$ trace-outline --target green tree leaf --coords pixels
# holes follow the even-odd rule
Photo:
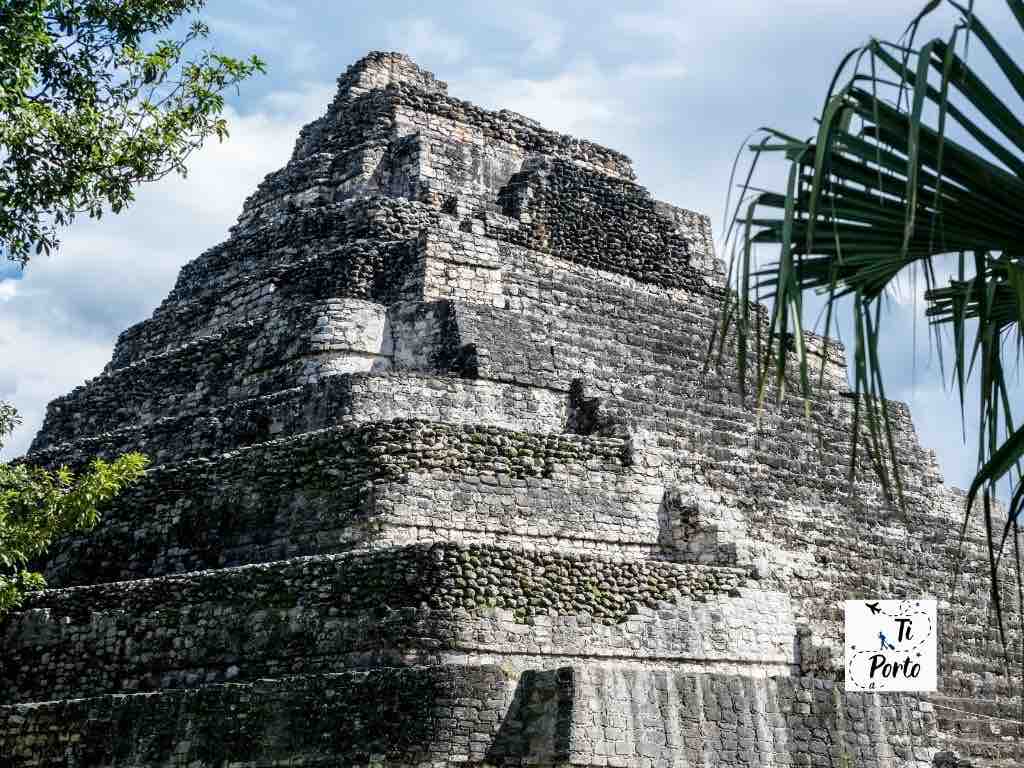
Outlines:
[[[206,50],[187,60],[185,51],[210,34],[207,26],[196,20],[181,39],[155,39],[180,18],[200,10],[204,0],[13,0],[0,4],[0,246],[7,258],[26,264],[33,254],[49,254],[58,247],[57,231],[81,214],[100,219],[106,207],[118,213],[133,201],[137,183],[157,180],[171,173],[184,173],[184,161],[212,135],[223,141],[228,132],[220,113],[224,107],[223,92],[266,68],[260,58],[239,59]]]
[[[32,568],[33,561],[46,553],[53,542],[61,537],[93,528],[100,519],[102,506],[116,496],[126,487],[141,478],[149,460],[137,453],[130,453],[110,462],[94,459],[86,470],[76,474],[64,467],[51,471],[21,463],[0,464],[0,614],[21,605],[27,595],[46,586],[43,576]],[[0,448],[4,438],[18,422],[17,412],[8,404],[0,402]]]

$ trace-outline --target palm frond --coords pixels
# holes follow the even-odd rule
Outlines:
[[[988,525],[997,484],[1016,470],[1016,484],[1000,543],[989,546],[993,569],[1024,505],[1020,465],[1024,455],[1024,429],[1014,423],[1007,383],[1006,346],[1021,353],[1024,302],[1024,69],[968,5],[949,0],[931,0],[911,22],[901,42],[873,40],[845,55],[828,90],[815,135],[804,141],[764,128],[761,141],[748,144],[754,155],[749,173],[728,228],[726,247],[733,246],[729,273],[738,294],[719,331],[719,355],[728,325],[735,323],[739,380],[746,383],[752,359],[759,403],[772,383],[780,396],[786,391],[787,351],[795,352],[798,385],[806,402],[811,393],[807,350],[803,344],[803,293],[812,290],[826,296],[826,336],[840,301],[851,302],[854,328],[852,374],[855,390],[852,473],[862,429],[883,489],[893,501],[904,501],[897,446],[886,402],[878,340],[885,334],[882,302],[905,276],[923,274],[926,317],[935,329],[950,328],[953,336],[953,372],[963,411],[971,382],[980,392],[978,469],[968,494],[968,513],[980,493]],[[785,190],[749,195],[754,166],[765,153],[781,153],[790,166]],[[945,5],[959,14],[950,35],[916,43],[923,20]],[[747,308],[763,296],[772,300],[763,349],[750,350],[754,314]],[[946,254],[960,254],[957,276],[940,286],[935,261]],[[999,88],[990,83],[967,54],[967,41],[975,41],[971,57],[986,56],[1004,82]],[[752,250],[767,245],[778,248],[778,261],[757,269]],[[1007,0],[1020,33],[1024,30],[1024,1]]]

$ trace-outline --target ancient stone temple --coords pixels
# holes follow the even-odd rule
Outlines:
[[[851,410],[842,349],[811,338],[824,378],[807,421],[798,397],[757,413],[739,397],[734,369],[705,370],[705,354],[726,288],[706,217],[651,199],[623,154],[551,131],[514,112],[489,112],[447,95],[445,84],[396,53],[372,53],[346,70],[326,115],[302,129],[290,161],[252,194],[229,238],[188,264],[153,317],[123,332],[103,373],[51,405],[28,459],[51,466],[141,449],[155,465],[89,536],[63,542],[45,568],[50,587],[0,626],[0,765],[13,766],[517,765],[897,768],[1021,765],[1018,678],[1006,674],[990,611],[981,533],[971,528],[959,590],[949,599],[963,498],[943,485],[932,453],[918,445],[906,408],[896,406],[909,504],[904,512],[887,504],[868,465],[848,484]],[[880,597],[940,597],[939,694],[857,693],[843,689],[843,599]],[[1015,587],[1007,585],[1007,622],[1016,625]]]

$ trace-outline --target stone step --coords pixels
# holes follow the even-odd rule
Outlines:
[[[335,376],[356,372],[384,372],[394,368],[405,370],[458,371],[459,342],[451,321],[452,308],[450,301],[398,302],[388,306],[358,299],[333,299],[290,306],[289,311],[242,322],[126,367],[111,369],[49,405],[44,425],[32,446],[33,453],[67,442],[202,411],[209,411]]]
[[[224,680],[311,671],[330,671],[375,663],[439,663],[438,653],[462,649],[491,654],[507,652],[589,655],[599,649],[611,657],[649,652],[674,658],[711,658],[738,663],[771,657],[774,668],[791,666],[794,630],[787,600],[782,595],[740,591],[747,577],[743,569],[481,545],[435,543],[311,557],[85,587],[45,590],[0,623],[4,653],[0,661],[0,701],[15,702],[197,685]],[[733,623],[733,618],[748,617],[757,605],[772,607],[761,624]],[[570,624],[556,617],[574,617]]]
[[[117,369],[55,403],[35,447],[39,452],[58,440],[103,433],[130,423],[141,408],[145,419],[168,418],[179,412],[200,409],[231,399],[245,399],[250,393],[271,391],[309,377],[312,364],[315,376],[336,372],[338,353],[353,349],[366,354],[383,352],[384,339],[369,345],[364,338],[355,343],[341,332],[352,319],[328,308],[329,322],[308,332],[293,329],[310,320],[308,316],[287,324],[292,345],[272,345],[263,353],[254,353],[252,336],[264,337],[257,320],[124,368]],[[525,314],[455,301],[453,308],[458,337],[455,346],[475,346],[474,375],[508,384],[567,391],[572,380],[582,375],[602,386],[605,381],[623,378],[621,359],[637,359],[635,370],[619,385],[624,407],[642,410],[644,401],[654,397],[666,402],[670,393],[679,392],[682,413],[693,407],[693,386],[679,374],[697,365],[693,351],[688,358],[673,354],[650,357],[643,334],[628,343],[603,340],[599,322],[585,332],[581,328],[556,329]],[[132,384],[144,375],[159,378],[161,397],[157,398],[150,392],[132,392]],[[239,355],[253,364],[239,367],[229,354],[236,334]],[[341,335],[339,344],[324,341],[336,325]],[[71,409],[86,409],[88,417],[68,418]],[[319,359],[336,345],[339,351],[329,353],[331,363]],[[739,419],[749,421],[750,415],[737,407]],[[676,335],[680,342],[692,346],[686,335]],[[266,366],[279,365],[274,376]],[[390,364],[385,354],[379,362],[385,366]],[[211,364],[209,350],[218,349]],[[310,306],[331,307],[330,301]],[[231,373],[222,370],[230,362]],[[428,349],[421,357],[430,357]]]
[[[32,444],[33,452],[56,444],[182,413],[275,392],[317,379],[332,371],[345,373],[348,357],[357,356],[359,369],[369,369],[381,355],[385,309],[382,305],[356,300],[337,300],[295,305],[284,313],[244,322],[125,367],[108,371],[49,404],[43,427]]]
[[[175,343],[183,334],[196,333],[200,328],[207,327],[211,333],[232,317],[248,317],[247,303],[252,303],[257,307],[270,306],[277,300],[269,283],[282,283],[285,294],[289,294],[290,287],[298,273],[309,279],[308,270],[327,270],[322,278],[328,278],[328,273],[335,275],[328,280],[302,280],[297,283],[305,293],[310,285],[318,287],[311,295],[318,296],[325,295],[323,287],[338,279],[337,269],[326,269],[337,260],[348,263],[358,254],[358,259],[385,260],[370,271],[399,269],[393,256],[368,256],[362,252],[371,247],[358,244],[348,244],[323,257],[308,258],[298,262],[262,269],[262,274],[271,280],[265,284],[259,278],[260,272],[251,276],[243,272],[233,272],[233,285],[244,286],[244,295],[225,304],[225,297],[212,292],[208,288],[199,298],[173,294],[153,319],[131,329],[123,335],[111,366],[122,369],[133,361],[139,361],[144,353],[166,348],[168,343]],[[489,333],[484,331],[488,341],[486,347],[489,354],[497,357],[492,366],[499,370],[498,360],[516,360],[516,354],[504,355],[495,342],[503,338],[516,339],[521,335],[500,332],[511,322],[525,328],[530,326],[529,318],[519,318],[510,314],[506,319],[491,317]],[[569,312],[564,318],[566,323],[577,323],[589,329],[588,333],[579,336],[573,332],[572,339],[586,345],[590,336],[600,336],[601,317],[579,317],[574,319]],[[344,279],[336,287],[335,295],[376,296],[374,291],[364,285],[376,281],[372,276],[364,275],[349,287]],[[643,345],[648,354],[669,343],[671,348],[672,340],[660,341],[650,338],[650,327],[634,337],[637,343]],[[208,313],[212,313],[219,306],[222,313],[217,325],[210,327]],[[676,338],[689,340],[689,335],[678,336],[678,318],[664,325],[676,331]],[[667,357],[660,369],[672,371],[676,361]],[[383,244],[389,248],[411,248],[410,244],[402,245],[394,240]],[[542,363],[536,369],[542,372],[551,367],[542,354],[538,359]],[[621,329],[615,332],[616,338],[631,339],[628,333]],[[530,382],[549,386],[556,385],[549,381],[538,382],[536,376],[528,378]],[[215,302],[198,311],[191,307],[206,302]],[[550,334],[551,327],[537,327],[538,332]],[[159,318],[164,314],[174,322],[168,325]],[[530,371],[531,367],[524,367],[520,380]],[[384,297],[382,293],[378,298],[393,300],[394,296]],[[502,377],[508,379],[508,372],[503,372]],[[552,379],[542,373],[541,379]],[[190,322],[188,316],[196,314]],[[551,356],[546,348],[545,354]]]
[[[235,228],[227,241],[209,250],[182,268],[174,288],[157,311],[158,315],[167,310],[204,297],[220,295],[222,289],[254,275],[310,258],[325,257],[336,249],[361,240],[389,243],[415,238],[422,228],[436,222],[440,214],[425,205],[402,199],[378,195],[367,196],[324,205],[292,207],[273,216],[263,217],[244,226]]]
[[[129,451],[143,452],[157,466],[200,457],[209,457],[249,445],[340,425],[414,418],[452,423],[471,423],[541,433],[558,433],[566,431],[568,400],[561,393],[504,383],[391,369],[372,373],[338,374],[317,382],[219,406],[198,409],[35,450],[26,457],[32,463],[50,467],[65,465],[78,469],[95,457],[110,459]]]
[[[785,677],[764,678],[578,665],[510,674],[499,666],[446,666],[430,668],[385,668],[359,672],[297,676],[189,690],[102,697],[0,707],[0,750],[10,757],[12,768],[62,766],[283,765],[578,765],[770,765],[806,762],[827,768],[855,765],[902,765],[919,768],[929,765],[936,727],[912,696],[886,699],[833,689],[825,680]]]
[[[965,768],[1018,768],[1024,764],[1024,747],[1018,739],[1011,737],[999,741],[986,739],[961,738],[943,731],[943,747],[949,749],[963,761]]]
[[[146,455],[154,467],[221,453],[276,438],[336,425],[350,418],[349,397],[351,375],[343,375],[265,395],[233,401],[227,404],[184,410],[176,415],[158,418],[146,423],[136,423],[98,434],[84,436],[34,449],[27,454],[26,461],[49,468],[65,466],[75,470],[83,469],[93,458],[111,460],[124,453],[136,450]]]
[[[268,679],[242,684],[224,684],[198,689],[97,697],[0,707],[0,754],[9,768],[46,768],[72,765],[141,767],[195,765],[263,766],[287,763],[316,766],[383,762],[408,765],[444,762],[455,756],[481,763],[498,733],[515,688],[499,667],[448,667],[389,669]]]
[[[659,489],[632,472],[628,441],[621,439],[511,430],[490,425],[431,422],[420,419],[401,419],[335,427],[261,443],[215,456],[155,468],[111,504],[96,530],[65,539],[54,547],[44,572],[54,585],[87,584],[283,558],[294,555],[336,551],[388,540],[379,529],[384,522],[407,527],[469,529],[554,536],[563,525],[581,539],[644,542],[652,549],[659,543]]]
[[[108,370],[120,368],[182,343],[183,339],[211,334],[226,326],[292,309],[295,304],[341,299],[364,300],[388,306],[398,303],[472,298],[491,303],[501,294],[497,243],[458,229],[456,220],[445,215],[434,216],[428,228],[422,227],[422,211],[405,202],[377,196],[365,199],[360,206],[344,208],[355,220],[366,219],[366,229],[377,230],[378,238],[335,242],[336,230],[323,233],[327,241],[318,249],[305,244],[301,250],[283,245],[277,258],[262,256],[247,262],[244,251],[239,254],[241,262],[221,265],[218,272],[188,291],[172,293],[151,318],[127,330],[121,336]]]
[[[935,715],[941,729],[959,741],[969,741],[980,744],[1012,742],[1019,745],[1024,756],[1024,722],[1020,718],[1020,696],[1013,697],[989,693],[985,696],[962,697],[948,696],[941,692],[928,695],[928,700],[935,708]],[[962,673],[943,676],[943,689],[955,688],[959,682],[969,682],[972,677]]]
[[[181,345],[182,341],[214,333],[228,326],[274,313],[293,304],[323,301],[330,298],[351,298],[390,304],[397,296],[392,273],[404,269],[415,246],[414,240],[368,240],[364,238],[327,248],[311,256],[300,257],[292,247],[282,246],[282,255],[271,263],[250,271],[229,273],[202,291],[164,302],[150,318],[131,327],[120,334],[108,370],[123,367]]]

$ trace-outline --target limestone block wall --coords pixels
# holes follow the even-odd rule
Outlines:
[[[424,202],[463,221],[478,218],[489,212],[497,212],[499,191],[512,176],[519,171],[527,155],[523,148],[515,144],[486,137],[482,131],[468,129],[449,120],[427,119],[421,114],[400,110],[397,128],[402,137],[392,141],[390,153],[379,165],[376,172],[377,186],[387,194],[403,196]]]
[[[434,668],[390,669],[265,680],[246,685],[223,685],[194,690],[125,697],[92,698],[6,708],[0,728],[0,752],[19,765],[161,766],[233,764],[243,766],[265,765],[269,761],[298,761],[315,766],[343,754],[355,765],[388,764],[413,766],[426,761],[443,761],[453,757],[482,761],[513,692],[503,672],[496,667]]]
[[[425,299],[440,298],[483,305],[504,306],[501,276],[501,263],[498,244],[486,238],[457,231],[446,231],[440,230],[425,235],[420,239],[421,257],[424,263],[423,281],[423,295]]]
[[[541,433],[565,431],[569,403],[562,393],[488,381],[429,375],[421,372],[391,369],[367,374],[345,374],[255,398],[244,399],[175,416],[160,417],[145,425],[137,424],[32,451],[32,460],[51,466],[63,464],[79,466],[94,456],[110,458],[130,450],[142,450],[158,465],[199,456],[213,456],[238,447],[343,424],[423,417],[431,421],[481,424]]]
[[[671,764],[770,766],[774,765],[867,766],[901,765],[910,768],[930,766],[937,735],[932,707],[911,696],[881,696],[843,692],[829,683],[807,678],[770,678],[672,674],[656,670],[626,670],[595,668],[560,670],[566,680],[562,695],[572,700],[567,756],[572,763],[620,766]]]
[[[401,766],[461,757],[466,762],[549,764],[553,762],[649,767],[669,761],[690,765],[747,765],[767,768],[785,759],[832,768],[854,764],[874,768],[898,763],[913,768],[930,767],[936,733],[934,716],[926,704],[904,695],[891,702],[869,694],[843,694],[806,678],[763,680],[717,675],[687,675],[652,671],[644,673],[571,667],[510,678],[498,667],[379,670],[219,686],[154,695],[82,699],[9,709],[0,728],[0,744],[18,763],[29,759],[42,766],[67,765],[66,761],[99,766],[229,762],[246,766],[282,758],[312,763],[345,753],[355,766],[381,762]],[[656,717],[672,723],[671,731],[652,727]],[[141,742],[132,733],[154,733]],[[225,724],[223,714],[237,714]]]
[[[630,159],[623,154],[588,141],[545,129],[536,121],[509,110],[488,111],[470,103],[416,87],[416,83],[396,82],[384,91],[395,103],[396,122],[407,126],[406,130],[424,129],[472,143],[472,134],[479,133],[485,141],[514,144],[527,153],[549,155],[569,159],[585,167],[589,166],[608,175],[631,179],[635,177]]]
[[[401,482],[410,474],[427,476],[440,488],[459,476],[483,493],[503,485],[514,493],[501,495],[507,501],[525,493],[524,507],[531,496],[551,494],[552,488],[571,483],[619,494],[630,487],[626,443],[621,439],[518,432],[492,427],[407,420],[330,429],[265,443],[222,455],[215,461],[202,459],[161,468],[127,491],[107,513],[105,525],[95,534],[69,539],[50,563],[46,574],[53,584],[71,584],[124,579],[344,549],[364,541],[369,531],[363,524],[384,516],[403,525],[416,525],[416,488]],[[504,516],[478,498],[467,515],[496,525]],[[573,513],[551,505],[557,519],[573,520]],[[377,486],[403,483],[391,492]],[[589,538],[599,538],[596,525]],[[376,496],[386,496],[378,506]]]
[[[462,654],[447,653],[445,658],[481,663],[500,662],[507,668],[521,670],[549,669],[565,664],[568,658],[596,667],[620,666],[640,671],[646,662],[679,672],[708,672],[765,677],[794,674],[798,666],[797,650],[793,642],[794,624],[788,596],[782,594],[742,587],[730,594],[707,594],[677,597],[671,602],[658,603],[656,607],[635,604],[623,621],[611,624],[597,620],[588,613],[573,615],[541,614],[530,617],[524,627],[508,610],[479,611],[454,628],[454,649]]]
[[[421,230],[437,225],[444,215],[422,204],[403,199],[376,195],[357,197],[330,204],[303,207],[280,216],[261,218],[244,228],[236,228],[228,240],[206,252],[182,268],[175,286],[155,315],[177,309],[178,305],[206,297],[214,298],[227,287],[277,269],[287,270],[312,257],[326,257],[322,273],[335,272],[334,280],[351,281],[351,296],[355,298],[373,298],[372,291],[394,289],[391,278],[402,276],[404,267],[395,275],[386,271],[387,265],[397,266],[397,260],[388,257],[396,243],[416,238]],[[350,261],[332,261],[338,249],[351,255]]]
[[[246,683],[266,677],[321,673],[378,666],[499,664],[510,673],[553,668],[572,662],[599,667],[619,666],[638,671],[648,664],[676,672],[730,674],[758,677],[789,676],[797,670],[792,639],[794,628],[785,595],[743,589],[740,596],[709,593],[660,602],[655,610],[635,605],[620,622],[605,623],[584,612],[570,617],[542,611],[525,619],[510,610],[480,606],[471,610],[425,607],[349,609],[322,600],[282,603],[282,596],[257,588],[256,597],[273,601],[246,606],[231,598],[178,611],[168,606],[140,610],[134,606],[94,613],[86,620],[48,609],[31,612],[19,624],[19,631],[34,644],[15,653],[0,697],[4,703],[194,687],[225,682]],[[755,627],[748,613],[756,603],[781,610],[771,621]],[[54,657],[67,660],[40,679],[28,665],[49,667]],[[294,583],[285,589],[286,596],[298,590]]]
[[[710,503],[703,498],[702,489],[686,489],[674,487],[667,490],[663,498],[663,513],[668,530],[666,538],[674,554],[678,559],[690,562],[736,563],[766,565],[749,552],[751,537],[745,514],[740,509]]]
[[[396,54],[373,54],[346,72],[328,113],[302,131],[289,166],[269,176],[248,201],[228,240],[190,263],[153,317],[123,333],[106,373],[54,405],[30,459],[52,465],[141,448],[160,465],[105,514],[105,525],[88,538],[69,539],[46,571],[55,586],[1,626],[6,701],[65,697],[64,705],[0,706],[0,746],[22,763],[141,764],[298,762],[408,765],[430,763],[771,766],[794,764],[918,768],[945,748],[1002,768],[1018,758],[1011,736],[977,726],[1016,716],[1020,693],[1007,682],[989,613],[983,531],[969,527],[961,589],[942,610],[939,693],[928,700],[848,696],[835,686],[843,598],[923,595],[955,568],[959,496],[943,488],[933,455],[918,444],[906,408],[893,403],[909,508],[899,512],[884,499],[866,453],[858,454],[858,482],[848,484],[853,407],[841,349],[807,337],[824,382],[806,413],[796,390],[758,413],[735,385],[729,354],[721,372],[704,364],[726,290],[705,217],[652,200],[619,153],[548,131],[521,115],[479,109],[447,96],[445,85]],[[251,722],[279,745],[258,750],[245,724],[223,738],[225,719]],[[374,713],[338,736],[353,696]],[[407,740],[382,748],[395,717],[415,720]],[[338,671],[381,665],[432,666],[350,678]],[[416,715],[392,698],[392,685],[411,687]],[[1019,615],[1014,583],[1006,581],[1008,623]],[[285,734],[308,721],[301,745]]]
[[[369,91],[378,90],[394,83],[408,83],[425,92],[443,95],[447,93],[447,83],[436,78],[434,74],[419,67],[407,57],[400,54],[374,51],[347,69],[338,78],[338,99],[345,99]]]
[[[214,686],[196,690],[29,705],[8,709],[0,726],[0,746],[17,761],[51,767],[65,764],[167,766],[184,763],[254,765],[273,759],[300,759],[310,764],[344,753],[355,766],[381,762],[401,766],[461,758],[464,762],[540,765],[562,762],[648,768],[667,762],[695,765],[745,765],[767,768],[787,759],[832,768],[853,764],[876,768],[896,764],[917,768],[931,766],[936,734],[934,715],[925,704],[905,695],[891,702],[869,694],[844,694],[807,678],[761,680],[741,677],[567,667],[510,678],[497,666],[373,670]],[[142,742],[132,737],[139,732],[153,735]]]
[[[546,339],[536,355],[549,351],[552,378],[561,386],[571,370],[582,370],[588,391],[602,401],[602,409],[638,430],[653,432],[661,482],[685,498],[665,516],[677,532],[677,557],[745,565],[797,599],[798,621],[812,627],[817,644],[833,647],[833,660],[842,634],[841,601],[853,597],[947,595],[959,553],[954,532],[962,518],[962,497],[943,489],[933,454],[919,446],[906,406],[890,403],[900,444],[909,513],[903,514],[884,501],[864,451],[860,453],[857,484],[848,483],[853,402],[843,395],[846,380],[841,351],[811,339],[826,368],[825,385],[813,400],[810,423],[798,398],[791,398],[755,416],[739,397],[728,369],[721,375],[704,369],[703,360],[718,310],[713,295],[661,292],[526,250],[509,249],[503,279],[510,313],[517,314],[520,358],[530,359],[530,343],[536,336]],[[948,705],[1012,718],[1018,695],[1000,670],[1002,654],[989,615],[984,535],[976,528],[969,530],[963,579],[952,602],[959,606],[956,620],[942,626],[942,648],[961,649],[948,657],[941,687],[957,700]],[[481,375],[517,378],[531,373],[518,368],[511,348],[493,373],[485,363],[499,358],[482,355]],[[1015,590],[1007,574],[1004,610],[1016,616]],[[962,717],[965,739],[972,737],[971,717]],[[1016,646],[1009,651],[1014,664],[1020,656]],[[951,723],[959,717],[950,711],[944,721]],[[501,334],[489,343],[500,345]]]
[[[301,384],[314,382],[325,376],[390,367],[394,351],[392,338],[385,339],[385,307],[374,303],[349,299],[337,299],[293,306],[289,310],[234,326],[124,367],[107,371],[49,406],[45,423],[34,444],[37,450],[55,442],[117,429],[133,422],[145,422],[215,403],[267,394]]]
[[[645,189],[634,183],[582,168],[570,162],[546,157],[527,164],[502,191],[499,200],[505,215],[520,219],[524,226],[514,236],[515,242],[534,249],[556,253],[560,258],[600,269],[612,269],[649,284],[696,289],[705,281],[690,264],[692,251],[691,240],[678,231],[678,223],[664,214]],[[708,245],[701,231],[702,251]],[[624,251],[632,256],[627,261],[620,257]]]
[[[151,317],[120,334],[110,367],[121,367],[187,339],[209,334],[227,325],[251,319],[303,301],[342,298],[374,300],[386,304],[401,298],[416,298],[403,293],[403,281],[415,272],[416,240],[422,217],[401,199],[360,199],[325,208],[304,209],[289,217],[237,235],[184,267],[172,293]],[[400,226],[404,232],[390,234],[388,230]]]
[[[404,61],[360,61],[357,70],[339,78],[339,94],[325,116],[306,127],[301,133],[289,165],[268,177],[246,203],[238,225],[244,229],[257,220],[273,218],[299,206],[317,205],[379,190],[426,200],[438,208],[451,198],[463,197],[464,208],[486,205],[498,183],[508,178],[527,154],[553,154],[621,178],[634,178],[630,160],[620,153],[583,140],[546,130],[533,120],[507,110],[491,112],[448,96],[436,80],[422,75],[406,80],[399,79],[408,67]]]
[[[340,555],[304,558],[135,581],[128,590],[121,582],[48,591],[3,625],[6,651],[0,664],[4,703],[85,696],[228,679],[343,668],[351,655],[379,662],[381,658],[460,648],[460,632],[469,648],[501,653],[539,651],[560,656],[580,648],[579,639],[562,634],[551,640],[533,629],[550,615],[588,617],[593,623],[621,627],[616,632],[593,632],[596,647],[615,655],[616,645],[642,643],[656,653],[731,661],[750,657],[759,640],[780,655],[760,658],[791,667],[795,660],[785,648],[785,613],[774,627],[752,628],[738,601],[725,601],[706,611],[695,602],[740,594],[742,570],[656,561],[633,561],[549,551],[512,549],[494,545],[465,545],[435,543]],[[498,625],[474,631],[474,616],[503,609]],[[628,623],[642,608],[664,611],[667,621]],[[392,634],[365,626],[382,619]],[[731,640],[718,635],[743,628]],[[692,625],[686,620],[691,609],[699,614]]]
[[[141,606],[135,603],[89,612],[81,602],[90,595],[66,591],[63,604],[32,610],[18,618],[17,631],[27,642],[12,653],[0,700],[10,702],[199,686],[224,681],[244,682],[272,676],[385,666],[495,663],[512,672],[547,669],[574,662],[641,669],[646,662],[680,672],[711,672],[766,677],[798,673],[793,618],[786,595],[743,588],[732,594],[702,590],[657,602],[655,609],[633,603],[620,620],[611,622],[586,612],[566,616],[542,608],[526,616],[484,604],[455,607],[351,607],[324,599],[304,600],[294,571],[278,567],[276,572],[291,579],[285,587],[273,592],[260,578],[248,604],[235,583],[246,574],[223,575],[228,595],[176,607],[167,602]],[[325,589],[331,572],[322,567],[306,567],[319,591]],[[755,607],[773,610],[767,621],[753,621],[751,611]],[[346,572],[343,563],[334,565],[337,575]],[[406,565],[399,559],[390,559],[385,565]],[[690,577],[698,584],[700,572]]]
[[[627,467],[596,470],[577,463],[567,464],[560,478],[527,479],[517,480],[420,472],[406,476],[402,482],[375,487],[372,508],[383,526],[407,529],[405,536],[412,540],[448,536],[465,541],[488,540],[514,541],[518,546],[633,554],[640,557],[659,556],[662,548],[661,488],[649,485]],[[402,532],[389,530],[384,537],[388,540],[400,539]]]
[[[456,219],[410,241],[407,236],[428,219],[436,223],[446,218],[443,214],[428,215],[403,201],[355,200],[330,215],[305,215],[300,224],[311,233],[304,236],[292,225],[273,224],[240,236],[235,244],[206,254],[191,268],[186,268],[172,296],[151,320],[124,334],[112,365],[115,369],[173,353],[167,351],[180,321],[192,328],[197,347],[216,342],[259,319],[257,312],[274,313],[274,306],[294,306],[295,291],[312,293],[310,286],[335,286],[316,289],[320,297],[326,290],[355,298],[369,297],[388,303],[405,295],[440,295],[472,303],[502,307],[522,289],[518,284],[505,287],[501,265],[510,253],[498,254],[492,240],[453,229]],[[342,230],[341,241],[356,234],[397,227],[403,238],[387,249],[346,246],[333,263],[339,273],[324,283],[303,250],[325,225],[334,238]],[[313,358],[283,378],[262,373],[249,382],[249,388],[231,392],[235,399],[292,387],[299,380],[343,372],[359,367],[356,361],[333,358],[326,361]],[[457,340],[448,364],[458,371],[478,371],[481,351],[465,341],[472,336],[472,320],[466,319]],[[197,408],[215,403],[221,393],[188,392],[185,406]],[[496,314],[486,318],[491,327],[483,353],[492,357],[502,351],[494,347],[503,334],[495,332]],[[155,403],[153,418],[169,416],[181,405]],[[118,428],[116,422],[86,426],[80,436]],[[216,306],[216,291],[227,288],[238,298]],[[516,356],[510,348],[501,361],[488,363],[495,373]],[[549,367],[542,353],[521,368]],[[628,249],[621,247],[616,258],[625,270],[629,259]],[[266,279],[245,280],[245,269],[266,275]],[[518,330],[514,317],[502,319],[511,334]],[[407,282],[396,289],[392,274],[401,274]],[[550,333],[553,324],[549,321],[538,330]],[[538,377],[528,380],[524,369],[522,381],[538,384]],[[44,449],[48,443],[41,438],[35,449]],[[269,263],[260,254],[276,254]],[[409,364],[418,365],[431,361],[421,359]],[[227,324],[237,318],[240,325]]]
[[[654,205],[656,213],[674,224],[676,234],[682,237],[690,246],[689,266],[702,274],[710,284],[724,284],[724,263],[715,255],[713,234],[710,217],[661,201],[655,201]]]

